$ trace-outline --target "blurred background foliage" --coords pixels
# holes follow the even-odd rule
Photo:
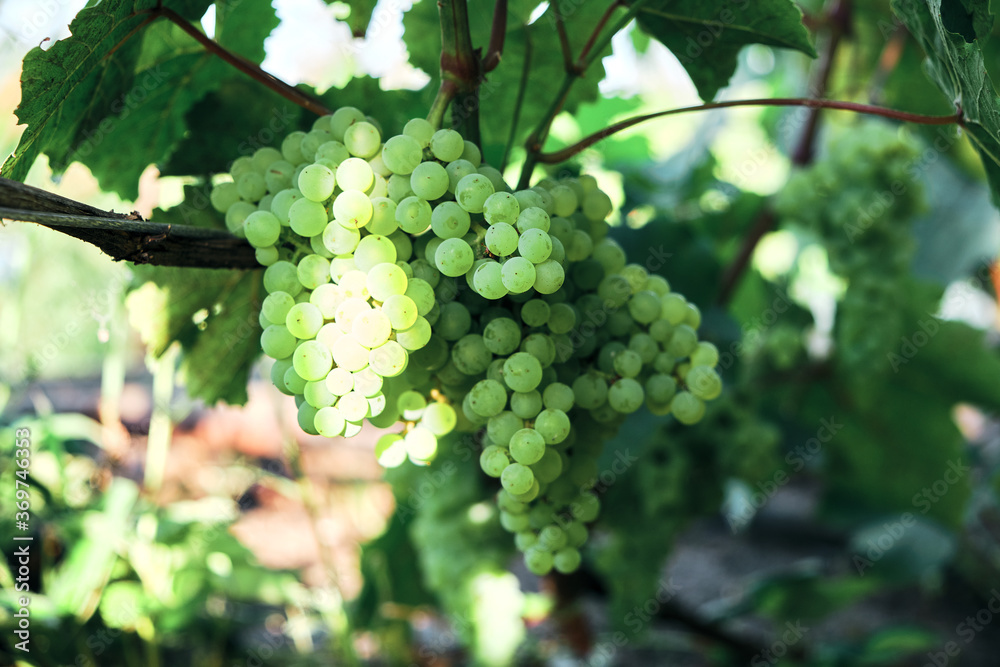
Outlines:
[[[596,476],[604,507],[580,573],[540,580],[523,570],[489,500],[496,486],[478,472],[476,441],[455,436],[433,466],[380,472],[372,460],[377,428],[345,443],[306,437],[248,348],[239,359],[196,348],[214,318],[239,325],[220,305],[219,285],[113,263],[90,246],[34,225],[8,223],[0,232],[0,489],[14,489],[13,429],[30,428],[32,436],[32,653],[12,649],[15,562],[0,563],[0,662],[45,665],[529,665],[913,665],[944,659],[963,665],[995,665],[1000,641],[990,604],[1000,583],[1000,406],[996,269],[1000,224],[982,163],[968,133],[824,111],[809,166],[797,158],[810,110],[744,108],[678,116],[618,133],[547,173],[593,173],[619,206],[613,234],[629,254],[703,309],[702,336],[718,345],[728,390],[693,429],[641,411],[607,444]],[[202,26],[285,81],[315,89],[330,106],[359,105],[389,128],[424,115],[433,96],[438,47],[435,3],[246,1],[231,15],[209,7]],[[213,84],[175,113],[182,130],[165,155],[72,163],[55,175],[45,156],[32,165],[25,182],[104,208],[189,223],[199,186],[231,160],[312,121],[307,113],[224,67]],[[949,99],[927,74],[922,46],[883,3],[801,1],[812,45],[831,63],[829,81],[817,90],[817,64],[804,53],[758,42],[743,49],[719,99],[819,95],[929,114],[953,113]],[[601,65],[555,121],[546,149],[560,149],[625,117],[698,103],[711,84],[642,30],[632,27],[615,37]],[[493,77],[497,99],[483,115],[484,153],[499,164],[527,39],[540,54],[519,139],[546,108],[561,62],[544,16],[526,29],[530,3],[512,3],[509,62]],[[12,153],[23,128],[14,125],[21,57],[44,37],[61,38],[81,3],[46,3],[0,1],[4,123],[0,148]],[[187,284],[196,304],[169,314],[191,330],[180,346],[132,309],[143,336],[130,327],[124,296],[147,285]],[[197,54],[192,42],[163,23],[135,47],[148,62]],[[879,209],[861,244],[843,243],[843,216],[854,222],[898,180],[910,186]],[[1000,76],[1000,41],[979,33],[971,26],[991,77]],[[471,12],[474,37],[484,43],[493,3]],[[504,174],[515,183],[526,154],[517,141]],[[604,7],[588,2],[574,20],[589,26]],[[9,511],[0,520],[4,553],[16,531]],[[160,335],[163,356],[152,357],[143,343]],[[215,405],[219,397],[247,399],[243,409]],[[829,10],[846,7],[849,19],[838,28]],[[236,276],[249,291],[259,276]],[[153,101],[136,114],[162,111]],[[747,251],[747,270],[732,274]]]

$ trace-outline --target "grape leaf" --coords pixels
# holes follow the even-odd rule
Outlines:
[[[261,63],[265,56],[264,41],[280,22],[270,0],[215,0],[217,9],[215,39],[223,47],[255,63]]]
[[[148,266],[136,266],[135,286],[126,299],[131,323],[139,332],[151,355],[159,358],[176,340],[182,347],[181,373],[185,381],[189,395],[203,399],[210,404],[222,400],[231,404],[241,404],[247,400],[246,387],[251,365],[260,353],[258,316],[263,295],[262,270],[246,271]],[[207,187],[186,186],[184,202],[170,209],[154,211],[153,218],[161,222],[224,228],[224,224],[209,203]]]
[[[4,164],[0,172],[3,176],[23,181],[36,158],[47,152],[56,171],[64,169],[74,148],[92,139],[106,113],[100,114],[96,110],[109,107],[117,102],[124,109],[133,86],[136,59],[141,45],[136,39],[125,39],[149,18],[141,12],[157,6],[156,0],[109,0],[81,10],[70,24],[71,37],[58,41],[46,50],[36,47],[26,55],[23,63],[21,103],[15,112],[20,123],[27,126],[14,153]],[[211,4],[210,0],[165,0],[164,5],[190,20],[197,20]],[[108,55],[124,41],[124,46]]]
[[[538,3],[531,0],[516,0],[510,3],[507,31],[501,64],[487,75],[480,89],[482,142],[485,153],[499,154],[507,141],[529,41],[533,45],[525,98],[515,142],[522,141],[536,126],[551,105],[559,84],[565,77],[565,67],[556,29],[555,10],[551,5],[532,25],[527,26],[528,19]],[[440,24],[437,5],[429,0],[419,0],[404,16],[404,38],[413,64],[435,76],[438,72],[440,53]],[[562,10],[572,53],[575,59],[608,8],[603,2],[567,2]],[[598,99],[598,84],[605,74],[599,58],[574,85],[562,109],[572,115],[581,103]],[[489,40],[494,5],[490,3],[470,5],[468,11],[473,46],[485,48]],[[602,57],[611,54],[610,46],[601,53]]]
[[[942,0],[901,1],[893,0],[893,10],[920,43],[927,57],[927,70],[931,78],[951,101],[963,110],[964,120],[963,126],[976,149],[982,158],[994,203],[1000,205],[1000,109],[996,91],[985,66],[980,40],[968,41],[969,35],[953,32],[946,27],[942,12]],[[965,9],[978,20],[969,19],[975,27],[972,32],[977,35],[982,28],[983,13],[988,11],[988,0],[964,0]],[[958,28],[957,22],[952,15],[948,24]]]
[[[640,27],[671,50],[684,66],[704,100],[710,100],[727,84],[737,68],[739,51],[745,46],[754,43],[797,50],[813,57],[816,55],[802,20],[802,13],[791,0],[746,0],[730,2],[704,2],[700,0],[651,0],[643,5],[637,17]]]

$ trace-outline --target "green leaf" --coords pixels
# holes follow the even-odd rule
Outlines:
[[[638,23],[641,28],[669,48],[684,66],[704,100],[712,100],[719,90],[727,85],[737,68],[739,51],[746,45],[757,43],[777,47],[798,50],[812,57],[816,55],[802,20],[802,13],[791,0],[762,0],[734,2],[705,2],[701,0],[652,0],[644,4],[638,15]]]
[[[516,0],[510,4],[507,31],[501,64],[487,76],[480,90],[482,139],[484,151],[498,155],[507,141],[529,40],[533,46],[525,99],[515,141],[520,143],[535,128],[553,102],[559,86],[566,74],[556,29],[555,10],[551,5],[530,27],[525,24],[538,3],[532,0]],[[420,0],[404,16],[404,36],[412,63],[436,77],[439,71],[441,27],[436,4],[430,0]],[[577,57],[608,6],[599,2],[575,2],[562,9],[573,58]],[[598,84],[604,76],[603,66],[599,58],[591,66],[584,77],[576,81],[562,110],[572,115],[581,103],[599,99]],[[469,5],[469,18],[473,47],[488,46],[494,3],[490,3]],[[602,57],[611,54],[610,46],[601,53]]]
[[[231,271],[166,267],[142,267],[139,272],[141,285],[130,293],[126,301],[132,321],[152,355],[159,357],[175,340],[181,343],[184,354],[180,368],[190,394],[211,404],[221,400],[231,404],[246,402],[246,386],[251,364],[259,353],[260,329],[258,319],[262,288],[260,271]]]
[[[985,66],[980,40],[968,41],[973,34],[978,35],[983,28],[984,12],[988,12],[988,0],[964,0],[963,4],[973,17],[964,28],[952,13],[948,13],[948,25],[965,33],[958,33],[946,27],[946,20],[942,15],[942,0],[928,0],[908,1],[894,0],[892,6],[894,11],[920,43],[927,56],[927,70],[931,78],[956,106],[962,109],[964,117],[963,127],[983,160],[994,203],[1000,204],[1000,110],[996,91]]]
[[[861,578],[850,576],[827,578],[815,572],[794,572],[771,577],[758,582],[747,595],[754,611],[778,621],[808,621],[823,618],[834,611],[864,598],[878,591],[883,584],[875,578]]]
[[[362,37],[366,34],[367,28],[370,22],[377,0],[347,0],[346,3],[350,8],[350,12],[347,21],[352,33],[356,37]],[[332,0],[327,0],[328,5]]]
[[[270,0],[215,0],[217,9],[215,39],[224,48],[258,64],[262,62],[265,56],[264,41],[280,22]]]
[[[148,165],[161,161],[172,153],[186,130],[185,116],[190,108],[209,91],[218,87],[225,72],[225,65],[209,53],[180,55],[135,76],[138,81],[149,81],[133,91],[143,90],[144,98],[132,109],[126,108],[117,115],[102,119],[92,141],[81,144],[71,156],[86,164],[97,178],[102,189],[119,193],[125,199],[137,199],[139,176]]]
[[[71,154],[82,146],[93,144],[101,131],[101,124],[112,112],[119,116],[129,110],[129,101],[137,97],[135,65],[141,50],[141,41],[136,37],[127,38],[150,17],[142,12],[158,5],[156,0],[108,0],[82,10],[70,25],[71,36],[57,42],[46,50],[36,47],[27,54],[23,63],[21,103],[15,112],[20,123],[27,125],[15,153],[5,162],[1,172],[3,176],[23,181],[36,158],[47,152],[55,171],[61,171],[74,158]],[[190,20],[198,20],[210,4],[210,0],[167,0],[163,4]]]
[[[246,387],[251,365],[260,353],[259,340],[261,331],[258,320],[261,301],[263,297],[262,270],[246,271],[148,266],[135,267],[135,286],[126,299],[131,323],[139,332],[150,353],[158,358],[176,341],[182,346],[183,354],[180,367],[189,395],[201,398],[210,404],[221,400],[231,404],[241,404],[247,400]],[[154,211],[154,220],[218,228],[222,224],[207,198],[207,189],[188,186],[184,202],[170,209]]]

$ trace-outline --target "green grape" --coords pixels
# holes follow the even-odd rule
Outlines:
[[[275,245],[280,234],[281,225],[277,217],[270,212],[258,210],[248,215],[243,224],[244,233],[248,242],[255,247],[262,248]]]
[[[367,398],[371,398],[381,393],[384,384],[383,377],[370,367],[352,374],[353,390],[361,394]]]
[[[485,346],[491,353],[502,356],[511,354],[520,347],[521,337],[520,328],[514,320],[504,317],[492,320],[484,329],[483,336]]]
[[[504,286],[502,278],[502,267],[498,262],[485,260],[481,265],[474,269],[473,280],[473,287],[477,293],[487,299],[494,300],[499,299],[508,294],[508,289]]]
[[[418,315],[425,316],[433,307],[435,303],[435,296],[432,286],[425,280],[418,277],[414,277],[408,281],[407,287],[404,294],[411,299],[417,308]]]
[[[622,414],[631,414],[641,407],[645,398],[643,389],[641,384],[635,380],[627,377],[618,380],[609,388],[607,400],[612,409]]]
[[[330,406],[325,406],[319,408],[314,417],[314,426],[319,435],[326,437],[337,437],[343,434],[346,426],[346,421],[342,413],[337,408]]]
[[[370,123],[363,121],[358,121],[348,127],[345,132],[343,142],[350,153],[358,157],[367,159],[376,155],[381,147],[381,137],[377,128]]]
[[[299,174],[297,182],[297,188],[305,198],[315,202],[323,202],[332,196],[336,184],[334,172],[321,164],[312,164],[304,168]]]
[[[436,436],[441,436],[445,435],[453,430],[457,421],[457,416],[454,409],[448,403],[435,402],[427,406],[421,418],[420,425],[428,430]]]
[[[412,327],[415,323],[418,316],[418,308],[412,299],[407,296],[399,294],[394,294],[386,298],[382,305],[382,311],[388,318],[393,330],[404,330]]]
[[[321,285],[330,282],[330,262],[324,258],[318,255],[306,255],[299,263],[297,267],[297,276],[300,283],[308,289],[314,289]]]
[[[276,291],[269,294],[262,303],[261,310],[265,317],[273,324],[279,324],[284,325],[288,312],[295,303],[294,298],[286,292],[280,291]]]
[[[476,383],[469,392],[470,406],[477,415],[488,418],[501,413],[506,405],[507,395],[505,388],[499,382],[489,379],[484,379]]]
[[[459,238],[449,238],[442,240],[434,254],[435,265],[445,276],[454,277],[463,275],[470,270],[474,261],[474,255],[467,242]]]
[[[504,488],[510,493],[516,495],[526,494],[530,491],[535,480],[534,475],[529,467],[519,463],[511,463],[502,471],[501,478],[501,482]]]
[[[470,215],[454,202],[442,202],[434,208],[431,217],[431,228],[435,235],[443,239],[454,238],[460,238],[469,232],[471,222]]]
[[[633,378],[639,375],[642,369],[643,363],[642,357],[635,351],[626,349],[622,351],[614,356],[613,365],[615,373],[624,378]]]
[[[296,373],[307,382],[325,379],[332,367],[332,356],[329,349],[325,345],[313,340],[304,341],[295,349],[293,357],[293,367]]]
[[[448,191],[454,193],[459,181],[466,176],[478,173],[474,164],[469,161],[462,159],[450,162],[446,167],[446,171],[449,177],[449,182]]]
[[[464,143],[464,149],[462,154],[462,158],[468,161],[472,164],[477,167],[481,164],[482,157],[479,147],[471,141],[465,140]]]
[[[675,293],[669,293],[661,296],[661,312],[660,317],[668,321],[673,325],[677,325],[682,324],[687,313],[686,308],[687,303],[683,296]]]
[[[405,347],[398,341],[390,340],[371,350],[369,357],[369,363],[373,371],[384,377],[397,377],[405,371],[408,363],[408,355]]]
[[[335,221],[327,224],[323,234],[323,242],[326,248],[335,255],[341,255],[349,253],[354,253],[361,239],[361,235],[358,229],[351,227],[344,227]]]
[[[415,196],[409,196],[398,203],[396,211],[396,221],[400,229],[409,234],[419,234],[423,232],[430,226],[432,218],[432,211],[428,202]]]
[[[359,422],[369,415],[369,404],[366,397],[359,393],[354,391],[350,391],[338,399],[336,407],[347,422]]]
[[[451,357],[454,364],[463,374],[472,376],[485,372],[492,359],[492,355],[486,347],[482,336],[475,334],[467,334],[458,340],[452,348]]]
[[[514,391],[527,392],[536,388],[542,380],[542,367],[538,359],[525,352],[515,352],[504,362],[503,373],[505,383]]]
[[[377,442],[375,448],[375,455],[380,465],[386,468],[394,468],[400,466],[407,459],[407,453],[405,445],[404,438],[398,434],[385,434]]]
[[[418,350],[426,345],[430,340],[432,332],[431,326],[425,318],[418,316],[417,320],[413,327],[396,333],[396,342],[406,350]]]
[[[576,405],[585,410],[593,410],[601,406],[606,401],[608,392],[608,386],[605,380],[596,374],[592,373],[587,373],[576,378],[572,385]]]
[[[651,402],[658,404],[668,404],[675,394],[677,389],[677,382],[671,375],[663,373],[657,373],[652,375],[646,380],[645,387],[645,391],[646,395]]]
[[[338,165],[352,156],[343,142],[331,140],[321,144],[317,147],[313,161],[323,160]]]
[[[494,192],[494,186],[488,178],[479,174],[470,174],[462,178],[455,187],[456,202],[465,210],[470,213],[482,213],[486,201]]]
[[[388,197],[394,201],[399,202],[409,196],[413,196],[409,176],[397,174],[393,174],[388,178],[387,185],[387,191]]]
[[[328,222],[326,211],[322,204],[306,199],[298,199],[292,203],[289,209],[289,224],[293,231],[302,236],[311,237],[323,232]]]
[[[521,351],[529,353],[538,360],[543,368],[550,366],[555,360],[555,346],[551,338],[547,335],[540,333],[533,333],[524,338],[520,347]]]
[[[240,176],[236,181],[236,186],[239,196],[244,200],[253,202],[258,201],[266,195],[267,191],[267,187],[263,175],[257,172],[249,172]]]
[[[410,186],[415,195],[426,200],[436,200],[448,192],[449,180],[448,174],[444,167],[435,162],[423,162],[414,169],[411,175]]]
[[[722,384],[721,379],[715,370],[707,366],[693,366],[688,372],[684,378],[685,383],[692,394],[703,401],[715,399],[721,394],[722,388]]]
[[[320,409],[324,407],[332,406],[336,402],[337,396],[330,392],[324,380],[307,382],[304,388],[303,395],[307,402],[315,408]]]
[[[383,302],[392,295],[400,295],[405,293],[408,285],[408,280],[403,270],[395,264],[389,263],[382,263],[374,266],[367,272],[367,287],[373,299]]]
[[[397,400],[397,407],[404,420],[413,421],[419,420],[427,406],[427,402],[423,395],[416,391],[410,390],[401,393]]]
[[[452,301],[441,306],[441,315],[435,327],[435,331],[444,339],[450,341],[456,341],[468,332],[472,323],[472,318],[468,309],[460,303]]]
[[[576,311],[570,306],[564,303],[556,303],[551,306],[550,314],[546,323],[550,331],[555,334],[565,334],[571,332],[577,321]]]
[[[697,350],[698,343],[697,334],[691,327],[682,324],[676,327],[665,351],[672,356],[679,359],[687,357]]]
[[[261,335],[261,348],[265,354],[275,359],[283,359],[289,357],[295,351],[296,339],[283,324],[273,324],[265,329]]]
[[[542,294],[553,294],[562,287],[565,280],[565,275],[563,267],[552,259],[548,259],[543,262],[533,267],[535,275],[533,286],[536,291]]]
[[[524,303],[521,308],[520,316],[525,325],[532,327],[539,327],[547,323],[549,319],[551,311],[550,305],[546,302],[540,299],[533,299]]]
[[[516,198],[512,194],[505,192],[496,192],[488,197],[485,201],[483,207],[483,213],[486,220],[489,224],[493,224],[501,222],[513,225],[518,221],[518,217],[520,212],[520,208]]]
[[[339,367],[351,372],[363,370],[368,364],[369,350],[362,345],[349,334],[345,334],[337,339],[331,348],[331,351],[334,363]]]
[[[543,483],[549,484],[559,479],[563,471],[563,462],[562,458],[557,450],[553,448],[547,448],[542,457],[538,462],[531,466],[536,478]]]
[[[557,551],[553,557],[553,562],[555,569],[561,573],[566,574],[572,573],[578,569],[582,560],[580,552],[576,548],[570,547],[566,547]]]
[[[501,173],[493,167],[482,163],[477,169],[478,173],[486,177],[491,183],[496,192],[508,191],[509,189],[504,181]]]
[[[510,441],[509,450],[512,457],[516,462],[527,466],[536,463],[541,460],[546,448],[544,439],[540,433],[534,429],[525,428],[515,432]]]
[[[568,437],[570,430],[570,421],[568,416],[562,410],[549,409],[545,409],[536,416],[535,423],[535,428],[544,439],[547,444],[557,444],[562,442]]]
[[[371,200],[362,192],[354,190],[349,190],[340,193],[334,200],[332,210],[334,218],[338,223],[345,227],[358,228],[364,227],[372,218],[374,209]]]
[[[554,562],[553,554],[547,550],[531,547],[525,553],[525,565],[530,572],[538,576],[543,576],[548,574],[552,569]]]
[[[560,382],[555,382],[548,385],[542,393],[542,399],[544,407],[549,409],[560,410],[567,413],[574,406],[575,398],[573,389],[569,386]]]
[[[282,393],[286,395],[291,395],[291,393],[285,385],[285,373],[292,369],[292,359],[283,359],[275,362],[271,367],[271,383]]]
[[[355,258],[355,264],[359,270],[367,273],[376,265],[384,263],[395,263],[397,258],[396,247],[388,237],[374,234],[370,234],[361,239],[354,251]]]
[[[662,308],[660,298],[654,293],[650,291],[640,291],[632,297],[628,303],[628,309],[629,313],[635,321],[644,324],[649,324],[660,317]]]
[[[420,461],[427,461],[433,458],[437,452],[437,437],[427,429],[417,426],[408,432],[404,437],[404,441],[408,455],[413,459]]]
[[[542,410],[543,404],[541,394],[536,390],[529,392],[515,392],[511,397],[511,410],[514,414],[523,419],[532,419]]]
[[[501,275],[503,286],[513,294],[520,294],[530,290],[536,279],[536,271],[535,267],[529,260],[522,257],[511,257],[505,261],[501,267]]]
[[[528,229],[521,234],[518,241],[518,251],[522,257],[530,261],[534,264],[538,264],[548,259],[552,250],[552,243],[548,233],[538,229]]]
[[[505,257],[511,255],[518,247],[518,233],[510,224],[501,222],[491,225],[488,229],[485,236],[485,243],[490,252],[494,255],[500,257]]]
[[[696,350],[691,354],[690,358],[692,366],[706,366],[712,368],[716,366],[719,360],[719,353],[717,348],[712,343],[706,342],[700,342]]]
[[[386,197],[373,197],[371,200],[373,208],[372,218],[367,227],[369,233],[387,236],[395,232],[398,228],[398,224],[396,220],[396,212],[397,206],[395,201]]]
[[[487,434],[489,438],[493,443],[506,447],[515,432],[524,427],[524,422],[510,411],[504,411],[488,419],[487,425]]]
[[[526,530],[529,528],[528,518],[523,515],[519,515],[502,512],[500,514],[500,522],[502,527],[509,532],[515,533]]]
[[[459,133],[453,130],[447,129],[442,129],[436,131],[432,136],[430,142],[430,147],[435,158],[444,162],[451,162],[460,158],[465,150],[465,142]]]
[[[303,431],[311,435],[320,435],[315,428],[315,420],[318,410],[304,401],[299,406],[297,416],[297,420],[300,427]]]
[[[371,309],[357,315],[353,320],[351,331],[354,338],[361,344],[370,349],[378,347],[387,341],[392,332],[390,320],[381,310]]]
[[[315,336],[323,324],[323,316],[317,307],[310,303],[306,302],[296,304],[290,308],[286,317],[285,325],[290,333],[299,339],[309,339]]]
[[[422,118],[416,118],[407,122],[404,127],[403,132],[406,135],[414,138],[418,143],[418,147],[422,149],[429,146],[435,131],[434,125]]]
[[[295,370],[293,366],[289,366],[285,372],[283,382],[287,390],[292,394],[301,395],[304,391],[306,382]]]
[[[672,414],[683,424],[689,425],[694,424],[701,420],[705,412],[705,406],[703,401],[688,391],[680,391],[675,395],[671,401],[670,406]]]

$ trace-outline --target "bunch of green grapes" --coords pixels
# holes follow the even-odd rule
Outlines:
[[[805,224],[819,234],[827,250],[832,270],[848,280],[848,289],[838,311],[836,338],[842,362],[851,367],[872,367],[878,363],[899,339],[903,325],[895,305],[901,302],[915,249],[910,227],[914,217],[926,207],[925,194],[916,167],[920,151],[916,143],[903,137],[895,127],[879,122],[863,122],[832,141],[826,159],[793,176],[778,198],[778,209],[784,216]]]
[[[697,339],[700,310],[639,264],[629,264],[621,247],[607,236],[611,200],[590,176],[543,182],[513,193],[497,170],[481,163],[480,151],[453,130],[438,130],[417,118],[383,143],[380,129],[357,109],[346,107],[317,121],[310,133],[291,133],[279,150],[266,148],[233,164],[233,182],[219,184],[212,193],[213,206],[226,214],[227,226],[256,246],[268,294],[261,311],[263,352],[275,359],[271,378],[279,389],[296,397],[302,429],[328,437],[355,435],[364,420],[385,428],[402,422],[403,429],[380,438],[375,451],[382,465],[426,464],[436,456],[439,438],[455,430],[482,433],[481,469],[500,481],[501,524],[513,534],[533,573],[576,570],[589,523],[597,517],[600,501],[589,490],[596,478],[599,451],[625,417],[646,405],[657,415],[673,414],[680,423],[695,424],[722,389],[716,348]]]

